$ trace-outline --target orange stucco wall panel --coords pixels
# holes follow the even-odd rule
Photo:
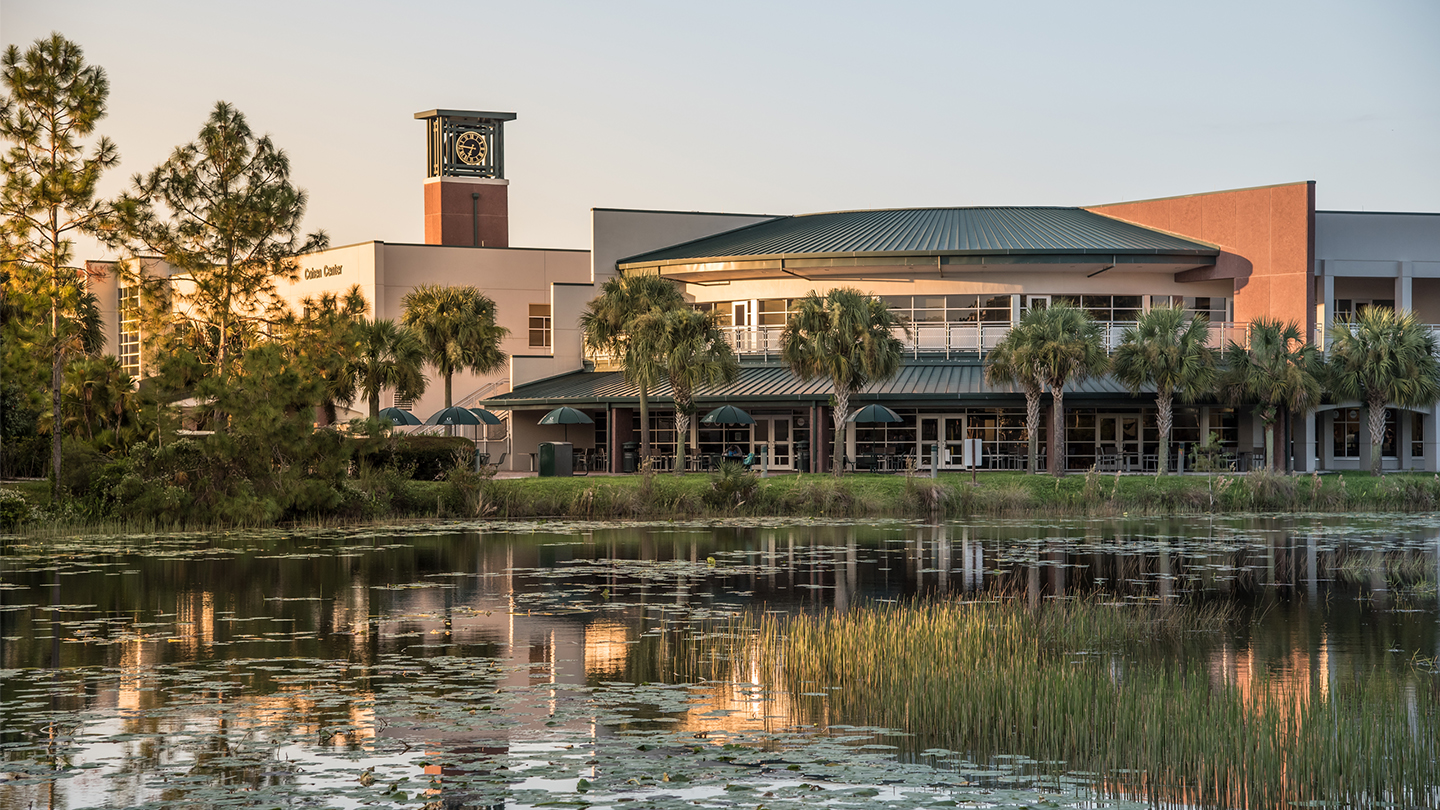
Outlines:
[[[426,244],[464,246],[508,247],[508,189],[505,185],[458,182],[442,182],[427,182],[425,186],[425,240]],[[476,244],[476,225],[480,244]],[[480,194],[477,201],[471,194]]]
[[[1236,321],[1248,322],[1262,316],[1296,322],[1310,334],[1314,327],[1313,245],[1314,183],[1309,182],[1089,207],[1091,211],[1133,223],[1216,244],[1225,250],[1214,271],[1234,278]]]

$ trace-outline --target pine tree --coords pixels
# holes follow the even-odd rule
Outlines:
[[[110,223],[111,206],[96,197],[97,184],[104,171],[119,162],[118,151],[111,140],[101,137],[87,156],[83,145],[106,113],[109,84],[102,68],[86,64],[80,47],[57,33],[36,42],[23,53],[12,44],[0,59],[0,80],[7,94],[0,102],[0,136],[10,145],[0,157],[0,177],[5,185],[0,193],[0,237],[4,241],[6,261],[13,263],[12,284],[31,304],[31,312],[48,320],[43,349],[51,364],[52,446],[52,493],[60,497],[62,388],[68,350],[83,326],[77,318],[85,303],[84,268],[75,265],[73,238],[81,234],[96,235]]]
[[[302,237],[300,230],[308,195],[290,183],[288,157],[266,136],[256,137],[239,111],[222,101],[217,104],[194,142],[177,147],[168,160],[146,175],[133,177],[133,189],[116,200],[118,224],[114,242],[132,251],[159,254],[170,269],[166,276],[148,274],[141,264],[127,269],[134,284],[168,287],[168,316],[188,321],[191,335],[199,335],[221,382],[229,379],[231,358],[237,350],[252,344],[285,310],[276,288],[276,279],[296,277],[295,256],[329,247],[323,230]]]

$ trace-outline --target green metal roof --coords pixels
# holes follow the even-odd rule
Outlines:
[[[875,401],[930,404],[964,400],[992,400],[1023,401],[1023,394],[1013,386],[991,386],[984,380],[984,363],[916,363],[904,365],[895,378],[863,388],[851,404]],[[587,372],[581,371],[531,383],[486,400],[497,408],[573,406],[631,405],[638,404],[638,387],[625,381],[621,372]],[[782,402],[827,402],[833,390],[829,381],[818,379],[803,381],[786,367],[774,365],[743,365],[737,381],[720,389],[698,389],[695,400],[700,404]],[[1131,397],[1129,390],[1108,376],[1091,379],[1066,391],[1067,396]],[[666,382],[652,388],[650,401],[658,403],[670,399],[672,391]]]
[[[1113,219],[1081,208],[1053,207],[990,207],[986,208],[926,208],[837,212],[783,217],[622,259],[620,266],[669,264],[685,262],[794,257],[852,257],[858,255],[972,255],[1059,254],[1164,255],[1210,258],[1219,254],[1217,247]]]

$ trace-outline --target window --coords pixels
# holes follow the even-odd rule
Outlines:
[[[1360,415],[1358,409],[1343,409],[1335,411],[1332,430],[1333,438],[1332,451],[1335,458],[1359,458]]]
[[[120,316],[119,331],[119,350],[118,354],[122,369],[129,374],[139,376],[140,370],[139,287],[121,285],[118,292],[119,300],[118,308]]]
[[[990,323],[1009,323],[1011,319],[1011,300],[1009,294],[992,296],[968,295],[881,296],[880,299],[899,315],[915,324],[940,323],[975,323],[979,321]]]
[[[529,304],[528,328],[529,334],[529,347],[549,348],[552,344],[552,331],[551,304]]]
[[[1424,454],[1424,423],[1425,419],[1424,414],[1412,411],[1410,415],[1412,420],[1411,435],[1410,439],[1411,443],[1410,454],[1413,458],[1423,458]]]
[[[760,299],[758,303],[758,318],[760,326],[784,326],[787,320],[789,312],[787,299]]]
[[[1360,409],[1344,409],[1335,411],[1332,444],[1333,455],[1337,458],[1360,458],[1361,431],[1362,423],[1367,417]],[[1381,441],[1381,457],[1395,457],[1397,452],[1398,425],[1397,414],[1394,409],[1387,409]]]
[[[1227,321],[1229,299],[1224,297],[1203,297],[1169,296],[1170,305],[1183,308],[1188,315],[1199,314],[1204,315],[1213,323]],[[1166,302],[1166,296],[1153,296],[1152,305],[1160,305]]]
[[[394,397],[393,403],[394,407],[400,410],[409,411],[413,410],[414,400],[411,398],[401,396],[397,393]]]

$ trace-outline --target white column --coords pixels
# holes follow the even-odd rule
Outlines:
[[[1437,417],[1440,417],[1440,402],[1427,408],[1422,426],[1424,433],[1423,443],[1424,451],[1424,458],[1423,470],[1433,472],[1440,472],[1440,453],[1437,453],[1437,433],[1440,433],[1437,429]]]
[[[1413,411],[1402,409],[1397,409],[1397,457],[1398,469],[1402,471],[1409,468],[1411,461],[1410,445],[1412,432],[1411,427],[1413,419]]]
[[[1395,281],[1395,304],[1397,312],[1406,312],[1413,311],[1413,296],[1412,292],[1413,286],[1413,266],[1411,262],[1405,261],[1400,263],[1399,274]]]
[[[1336,411],[1332,409],[1320,413],[1319,428],[1321,440],[1320,445],[1320,455],[1321,469],[1331,470],[1335,469],[1333,435],[1334,431],[1333,422]]]
[[[1316,442],[1317,412],[1311,411],[1306,413],[1301,433],[1302,446],[1296,450],[1296,472],[1314,472],[1317,468],[1317,460],[1315,450]]]
[[[1323,311],[1322,316],[1318,321],[1322,335],[1320,349],[1324,349],[1324,336],[1335,319],[1335,278],[1328,274],[1322,277],[1323,283]]]

